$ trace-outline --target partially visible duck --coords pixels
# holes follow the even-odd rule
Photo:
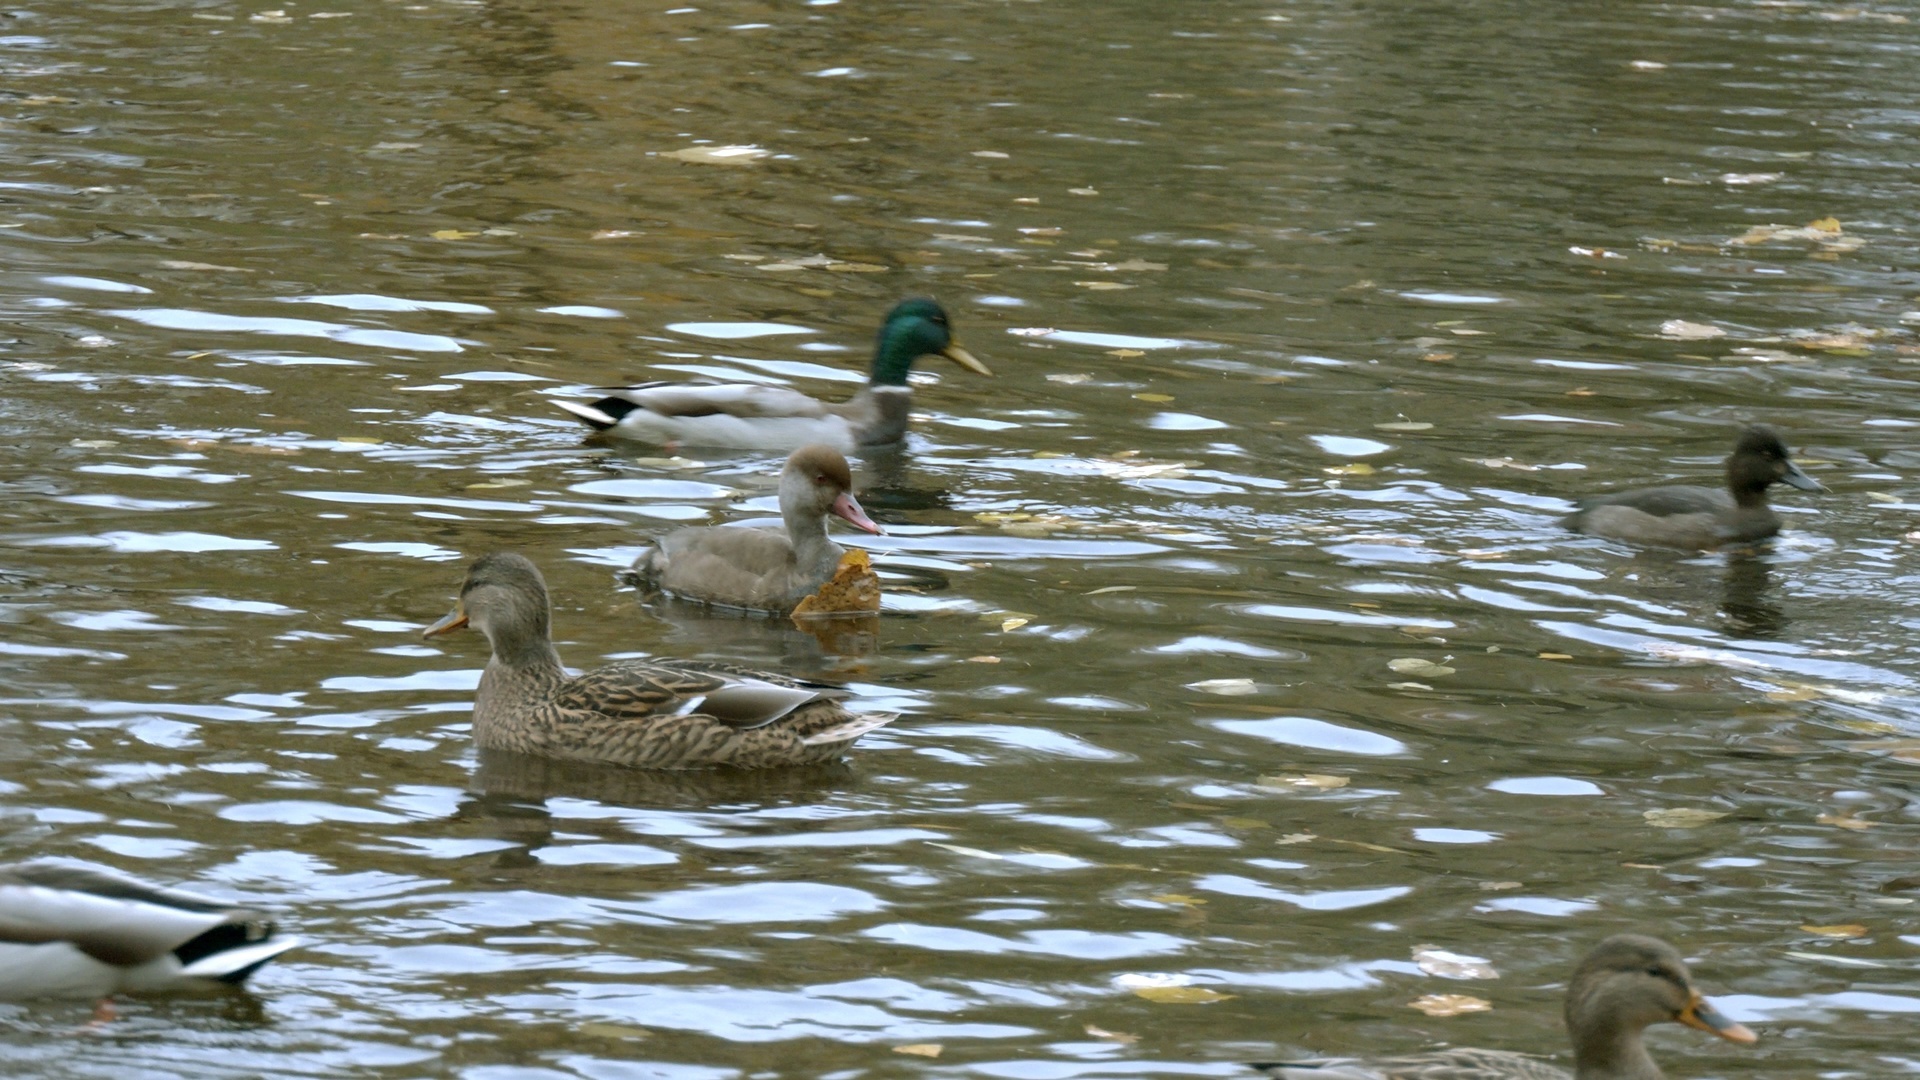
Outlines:
[[[1656,938],[1621,934],[1601,941],[1576,967],[1567,991],[1564,1017],[1574,1048],[1574,1069],[1572,1073],[1525,1053],[1465,1048],[1374,1059],[1346,1058],[1260,1064],[1253,1067],[1285,1080],[1660,1080],[1663,1074],[1643,1045],[1643,1030],[1654,1023],[1677,1022],[1737,1043],[1755,1043],[1755,1033],[1718,1012],[1701,996],[1677,950]]]
[[[273,919],[258,911],[201,896],[151,885],[104,868],[61,860],[45,859],[0,866],[0,997],[105,997],[115,993],[173,989],[195,984],[240,983],[268,961],[299,944],[297,939],[277,935]]]
[[[911,406],[908,375],[917,358],[940,354],[978,375],[992,374],[979,360],[953,342],[946,312],[932,299],[917,298],[900,301],[888,314],[880,330],[868,386],[843,403],[825,403],[792,389],[752,384],[699,384],[656,382],[620,388],[600,388],[608,394],[592,403],[554,402],[599,432],[661,444],[688,444],[764,449],[787,449],[820,442],[848,454],[859,447],[893,444],[904,438]]]
[[[643,768],[674,769],[720,765],[753,768],[820,763],[838,758],[861,736],[896,719],[895,714],[853,714],[843,707],[844,691],[723,664],[673,660],[621,661],[569,676],[550,640],[550,605],[544,579],[533,563],[516,553],[496,553],[481,557],[470,567],[453,611],[422,631],[428,638],[470,625],[487,637],[493,651],[476,692],[472,733],[480,748]]]
[[[1745,428],[1726,463],[1727,491],[1697,486],[1666,486],[1632,490],[1583,501],[1563,522],[1571,530],[1646,545],[1708,550],[1729,544],[1751,543],[1775,536],[1781,528],[1780,518],[1767,501],[1767,487],[1780,482],[1801,490],[1823,492],[1827,490],[1791,461],[1786,445],[1772,428],[1757,424]]]
[[[829,514],[871,534],[882,534],[881,528],[869,519],[853,494],[850,467],[841,453],[823,444],[802,447],[790,456],[780,477],[779,494],[784,530],[736,526],[692,527],[670,532],[635,562],[634,571],[644,582],[683,598],[746,609],[787,613],[832,578],[846,550],[830,538],[826,529]]]

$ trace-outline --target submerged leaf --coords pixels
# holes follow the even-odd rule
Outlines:
[[[1489,1010],[1493,1007],[1491,1001],[1467,995],[1444,994],[1440,995],[1426,995],[1409,1003],[1409,1007],[1418,1010],[1430,1017],[1442,1018]]]
[[[1276,788],[1307,789],[1329,790],[1346,787],[1350,782],[1348,777],[1328,774],[1301,774],[1297,775],[1279,775],[1259,777],[1256,783],[1259,787]]]
[[[698,146],[660,153],[660,156],[690,163],[731,166],[745,166],[769,155],[770,151],[751,145],[728,145],[724,146]]]
[[[1420,658],[1407,657],[1390,660],[1388,665],[1391,670],[1399,674],[1427,677],[1438,677],[1454,674],[1457,669]]]
[[[1649,810],[1644,812],[1643,817],[1651,825],[1667,828],[1695,828],[1728,816],[1726,812],[1711,811],[1697,808],[1684,807]]]
[[[1241,696],[1255,694],[1259,686],[1254,680],[1245,678],[1220,678],[1204,680],[1187,684],[1187,688],[1223,696]]]
[[[1835,924],[1833,925],[1803,925],[1798,928],[1805,932],[1825,937],[1842,938],[1855,938],[1865,936],[1869,932],[1865,926],[1858,924]]]
[[[1412,951],[1412,959],[1423,972],[1440,977],[1454,979],[1495,979],[1499,976],[1487,959],[1453,953],[1433,945],[1417,945]]]

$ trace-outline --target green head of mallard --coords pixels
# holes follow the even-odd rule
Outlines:
[[[880,330],[870,378],[871,384],[878,386],[905,386],[913,363],[924,355],[942,355],[976,374],[991,376],[988,368],[964,349],[953,342],[947,314],[936,301],[924,298],[911,298],[900,302],[889,312]]]

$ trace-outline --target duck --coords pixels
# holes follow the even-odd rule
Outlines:
[[[472,738],[481,749],[651,769],[681,769],[720,766],[763,768],[821,763],[837,759],[860,737],[893,721],[897,713],[852,713],[842,705],[846,691],[717,662],[682,660],[624,660],[570,676],[550,640],[551,607],[544,578],[533,562],[515,552],[482,555],[469,568],[453,610],[421,632],[428,639],[471,625],[486,637],[493,652],[480,680],[473,709]]]
[[[990,369],[952,340],[948,316],[937,301],[911,297],[893,306],[880,328],[867,386],[844,403],[828,403],[788,388],[753,384],[653,382],[624,387],[596,388],[606,395],[590,403],[555,400],[555,404],[599,433],[671,446],[683,444],[788,451],[804,444],[823,443],[843,453],[901,442],[905,435],[912,402],[907,375],[920,356],[942,355],[975,374],[991,376]]]
[[[1727,490],[1679,485],[1630,490],[1583,501],[1562,522],[1570,530],[1645,545],[1709,551],[1727,545],[1751,544],[1773,537],[1781,530],[1780,518],[1767,501],[1767,487],[1779,482],[1810,493],[1828,490],[1793,463],[1785,443],[1774,429],[1761,423],[1745,427],[1726,462]]]
[[[1252,1067],[1282,1080],[1660,1080],[1663,1074],[1643,1045],[1643,1030],[1654,1023],[1677,1022],[1740,1044],[1753,1044],[1758,1036],[1715,1009],[1698,991],[1681,956],[1669,943],[1649,936],[1622,934],[1603,939],[1577,964],[1567,990],[1564,1014],[1574,1051],[1574,1071],[1570,1073],[1533,1055],[1505,1051],[1465,1048],[1374,1059],[1344,1058],[1256,1064]]]
[[[781,473],[778,492],[784,529],[731,526],[690,527],[668,533],[634,563],[633,572],[644,583],[682,598],[722,606],[786,614],[832,579],[846,550],[828,536],[827,517],[835,516],[868,533],[884,536],[882,528],[870,520],[853,494],[850,468],[842,453],[825,444],[810,444],[792,452]]]
[[[60,859],[41,859],[0,866],[0,997],[108,997],[116,993],[177,989],[195,985],[238,984],[275,957],[301,944],[298,939],[278,934],[275,922],[261,911],[147,883],[101,866]]]

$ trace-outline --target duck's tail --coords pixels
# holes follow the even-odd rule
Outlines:
[[[596,431],[603,431],[616,427],[621,417],[636,408],[634,404],[618,398],[609,397],[590,404],[555,399],[554,404],[588,425]]]
[[[818,746],[851,743],[864,735],[887,725],[898,719],[899,713],[871,713],[856,715],[844,722],[805,737],[800,741],[807,746]]]

